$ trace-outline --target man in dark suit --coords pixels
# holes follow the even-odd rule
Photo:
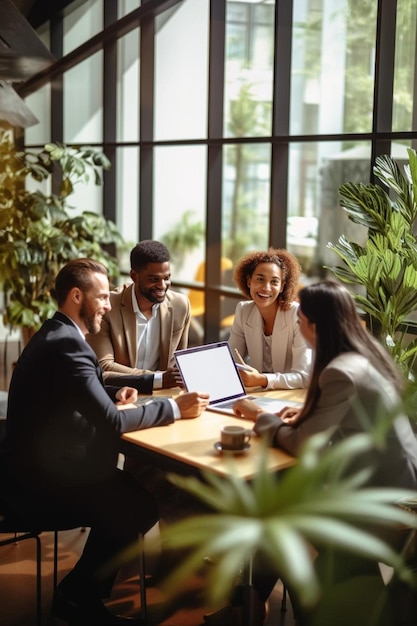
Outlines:
[[[158,521],[157,508],[152,495],[125,472],[117,469],[119,437],[123,433],[152,426],[167,425],[179,418],[198,417],[208,402],[206,394],[188,393],[180,395],[177,400],[161,399],[139,408],[132,404],[137,399],[137,390],[130,387],[105,387],[97,357],[84,338],[87,333],[98,333],[103,315],[110,309],[108,276],[104,266],[89,259],[78,259],[68,263],[57,275],[55,290],[58,310],[52,319],[46,321],[21,354],[14,371],[9,391],[6,438],[3,443],[0,458],[3,486],[7,484],[6,497],[10,515],[23,516],[28,525],[42,529],[83,525],[91,528],[83,553],[73,569],[61,582],[55,595],[53,608],[55,615],[80,625],[140,624],[140,620],[112,615],[101,600],[109,596],[117,571],[116,558],[130,546],[134,546],[139,534],[147,531]]]

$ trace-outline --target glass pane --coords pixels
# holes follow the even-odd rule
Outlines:
[[[264,136],[271,135],[272,121],[272,98],[274,43],[274,13],[275,9],[273,1],[265,5],[261,0],[248,3],[229,1],[226,8],[226,41],[224,119],[224,135],[231,137]]]
[[[410,131],[415,130],[415,125],[413,128],[413,107],[417,106],[414,102],[414,96],[416,89],[416,54],[417,0],[397,0],[397,12],[394,79],[393,124],[393,131]]]
[[[64,46],[63,44],[64,56],[85,42],[98,33],[102,31],[103,27],[103,0],[86,0],[81,3],[76,8],[71,10],[64,18]]]
[[[155,140],[202,138],[207,135],[208,47],[208,0],[185,0],[180,4],[176,5],[174,10],[162,13],[156,20],[155,62]]]
[[[349,219],[339,204],[339,186],[347,182],[357,182],[368,183],[370,175],[371,142],[356,143],[350,142],[315,143],[293,144],[290,148],[290,154],[287,231],[287,247],[298,259],[306,276],[323,276],[325,272],[323,265],[338,265],[338,256],[326,246],[329,241],[336,244],[341,234],[362,245],[366,242],[367,230],[363,226],[355,224]]]
[[[138,8],[141,4],[141,0],[118,0],[117,6],[118,12],[118,19]]]
[[[292,63],[291,72],[291,111],[290,126],[292,134],[318,134],[348,132],[371,132],[374,82],[374,63],[377,2],[370,0],[359,2],[352,0],[319,0],[308,3],[303,0],[294,0]]]
[[[265,249],[268,243],[269,221],[270,165],[271,152],[270,145],[260,144],[237,144],[226,146],[224,153],[222,224],[222,257],[231,259],[233,266],[243,254],[252,249]]]
[[[139,224],[139,149],[135,147],[117,148],[117,180],[116,195],[116,223],[120,231],[126,242],[126,248],[128,252],[138,242]],[[121,271],[130,270],[129,257],[120,260]]]
[[[69,143],[102,142],[103,109],[102,102],[103,59],[101,50],[64,74],[63,80],[64,84],[64,142]]]
[[[139,141],[139,68],[140,64],[139,57],[139,29],[136,29],[121,39],[117,41],[118,51],[117,59],[118,63],[117,102],[117,141]]]
[[[170,250],[172,260],[173,280],[191,281],[195,279],[197,268],[205,257],[204,245],[205,237],[206,191],[206,176],[207,158],[206,147],[200,146],[187,146],[183,147],[161,147],[155,149],[154,174],[154,238],[163,241]]]
[[[39,121],[39,123],[26,129],[25,132],[25,143],[28,144],[36,145],[47,143],[51,138],[50,134],[51,132],[51,101],[51,85],[49,83],[32,94],[25,99],[26,104]]]

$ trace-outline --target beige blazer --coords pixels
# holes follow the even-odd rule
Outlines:
[[[132,295],[133,283],[111,292],[110,299],[112,309],[103,316],[100,333],[87,335],[87,340],[95,352],[103,370],[104,379],[118,375],[138,375],[150,372],[147,370],[140,370],[135,367],[137,360],[137,319],[132,304]],[[168,289],[164,302],[160,304],[160,347],[159,370],[165,370],[176,363],[173,354],[175,350],[186,348],[188,344],[188,335],[190,323],[190,306],[188,298],[184,295]]]
[[[264,373],[268,380],[267,389],[293,388],[303,388],[308,385],[311,362],[311,351],[307,346],[300,332],[297,315],[298,303],[293,302],[289,311],[278,310],[275,321],[272,336],[272,347],[271,345],[273,372],[263,372],[263,347],[264,343],[263,322],[261,315],[254,301],[242,301],[237,304],[235,315],[229,338],[229,343],[234,356],[234,351],[236,347],[243,358],[260,372]]]

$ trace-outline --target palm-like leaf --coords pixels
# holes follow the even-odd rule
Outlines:
[[[226,478],[207,473],[202,481],[195,478],[171,477],[176,484],[210,506],[215,513],[187,519],[163,530],[163,545],[170,549],[186,549],[190,551],[188,556],[166,581],[166,588],[170,594],[176,593],[186,579],[201,568],[203,556],[210,555],[216,564],[209,569],[207,589],[210,601],[216,604],[226,600],[240,573],[256,553],[268,559],[285,582],[290,585],[301,606],[310,607],[318,601],[320,590],[308,547],[310,543],[317,545],[332,545],[393,566],[404,580],[411,581],[411,574],[405,567],[400,557],[381,541],[364,530],[361,525],[371,524],[376,526],[402,524],[417,526],[417,517],[392,504],[401,498],[410,496],[410,492],[396,489],[371,489],[363,487],[371,468],[346,477],[345,469],[356,455],[371,449],[374,443],[371,435],[358,435],[329,447],[329,433],[313,436],[304,448],[296,465],[281,476],[272,475],[265,466],[265,455],[260,455],[260,467],[251,485],[232,473]]]
[[[414,362],[414,350],[407,351],[403,345],[407,340],[404,333],[399,332],[400,326],[417,307],[417,245],[414,229],[417,212],[416,194],[417,190],[417,155],[414,150],[408,149],[409,162],[403,172],[392,158],[386,155],[377,157],[374,169],[375,176],[388,188],[390,195],[379,185],[346,183],[339,188],[340,203],[350,220],[368,228],[368,238],[366,246],[359,246],[342,235],[336,244],[329,242],[328,247],[336,253],[343,265],[328,267],[338,279],[346,283],[362,285],[366,290],[366,296],[359,294],[354,295],[358,306],[369,315],[370,325],[402,366],[406,368]]]

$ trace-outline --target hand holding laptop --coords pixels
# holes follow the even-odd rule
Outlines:
[[[240,374],[243,370],[238,371],[237,364],[233,358],[228,342],[214,342],[214,343],[197,346],[177,351],[174,354],[187,391],[193,391],[197,389],[203,389],[210,395],[210,401],[205,408],[230,415],[234,414],[233,407],[237,399],[247,398],[247,394]],[[278,399],[265,397],[257,399],[258,406],[268,412],[275,412],[281,410],[288,403]]]
[[[209,394],[197,392],[186,392],[188,393],[181,392],[175,399],[181,414],[181,418],[184,419],[197,418],[207,408],[209,401]]]
[[[172,388],[177,387],[184,388],[184,385],[182,377],[177,367],[171,367],[163,372],[162,377],[162,388]]]

